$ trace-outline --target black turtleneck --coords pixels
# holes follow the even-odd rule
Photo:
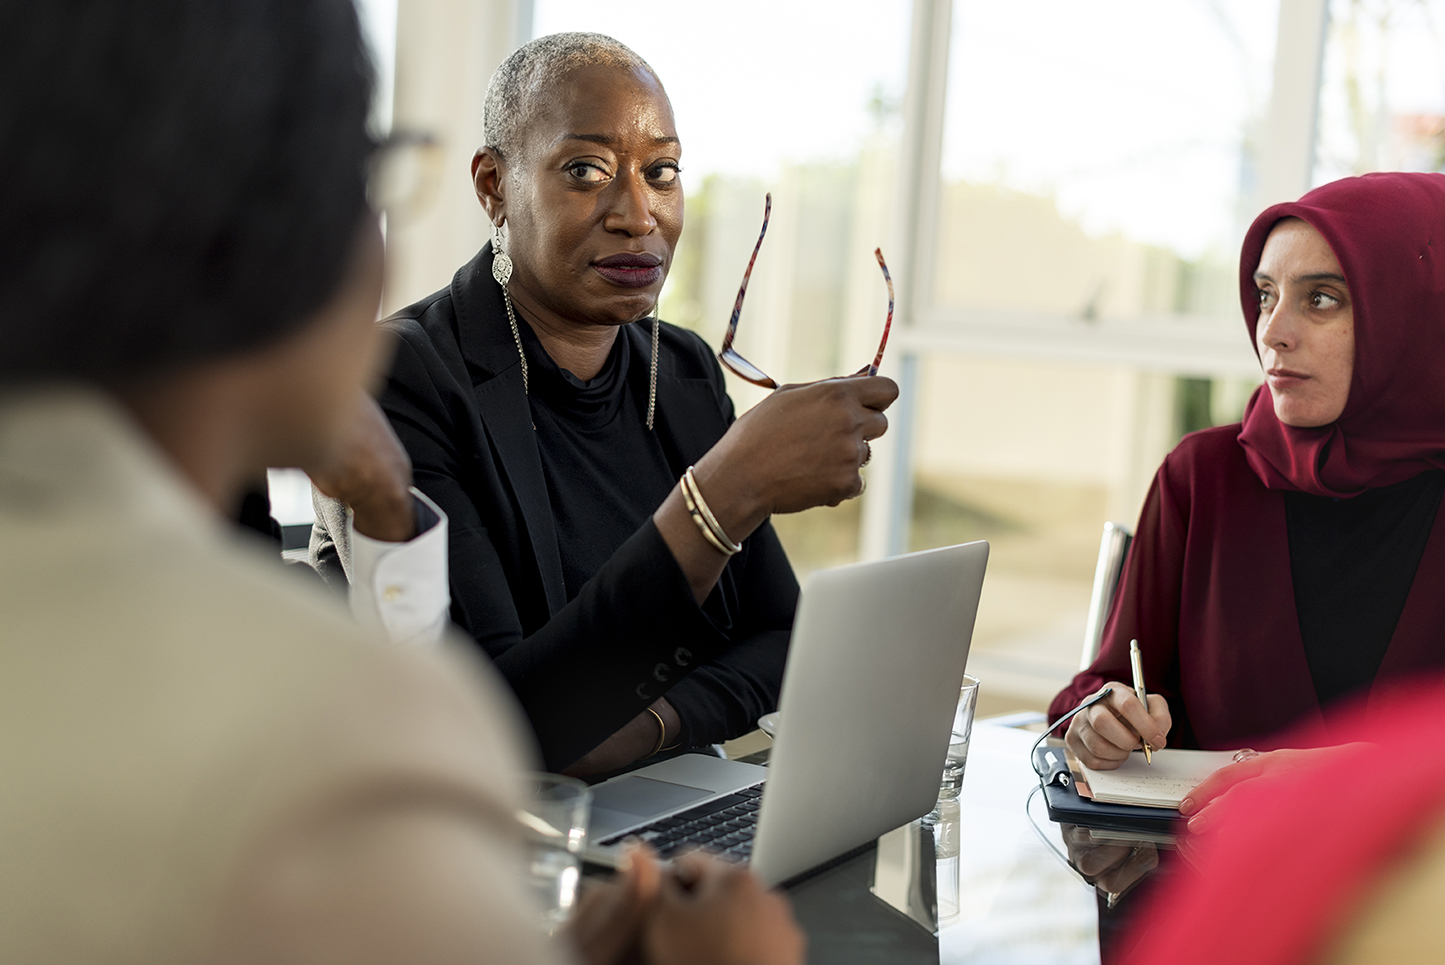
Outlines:
[[[618,337],[601,371],[586,383],[555,363],[525,321],[519,327],[529,366],[529,399],[545,481],[554,515],[568,601],[575,598],[582,587],[652,515],[677,481],[655,432],[646,429],[650,371],[630,364],[625,338]]]
[[[1397,627],[1445,491],[1445,471],[1428,471],[1408,480],[1345,499],[1290,492],[1285,494],[1290,560],[1299,625],[1306,655],[1321,706],[1372,684]]]

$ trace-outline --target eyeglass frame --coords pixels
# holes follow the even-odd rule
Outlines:
[[[720,363],[735,375],[745,381],[763,388],[776,390],[780,385],[732,348],[748,283],[770,221],[771,209],[771,192],[765,194],[765,211],[761,230],[744,274],[735,302],[727,330],[717,357]],[[888,342],[894,311],[895,295],[890,273],[880,247],[874,253],[884,277],[888,293],[888,311],[880,344],[871,364],[854,373],[854,377],[877,375]]]

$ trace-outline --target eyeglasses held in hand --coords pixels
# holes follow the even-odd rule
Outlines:
[[[733,347],[734,340],[749,279],[769,223],[771,211],[771,193],[765,197],[765,212],[760,234],[743,277],[718,358],[720,362],[736,375],[749,383],[768,389],[778,389],[778,383],[740,355]],[[878,372],[888,340],[894,309],[894,291],[890,273],[880,249],[875,249],[875,256],[882,272],[888,290],[888,311],[882,336],[876,355],[871,364],[853,374],[873,376]]]

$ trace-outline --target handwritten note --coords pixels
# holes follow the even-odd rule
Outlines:
[[[1135,752],[1116,770],[1083,769],[1095,801],[1165,808],[1177,808],[1182,800],[1200,783],[1215,771],[1232,762],[1235,752],[1166,749],[1154,752],[1152,765],[1147,763],[1142,753]]]

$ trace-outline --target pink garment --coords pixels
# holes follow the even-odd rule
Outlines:
[[[1217,965],[1291,965],[1315,961],[1345,927],[1381,880],[1445,814],[1445,768],[1420,756],[1445,745],[1445,683],[1438,678],[1391,694],[1391,700],[1358,707],[1325,735],[1313,727],[1288,741],[1296,746],[1321,743],[1324,739],[1368,741],[1365,745],[1336,749],[1304,771],[1243,783],[1213,805],[1212,830],[1200,841],[1197,860],[1190,866],[1181,861],[1179,875],[1135,912],[1136,936],[1124,965]]]

